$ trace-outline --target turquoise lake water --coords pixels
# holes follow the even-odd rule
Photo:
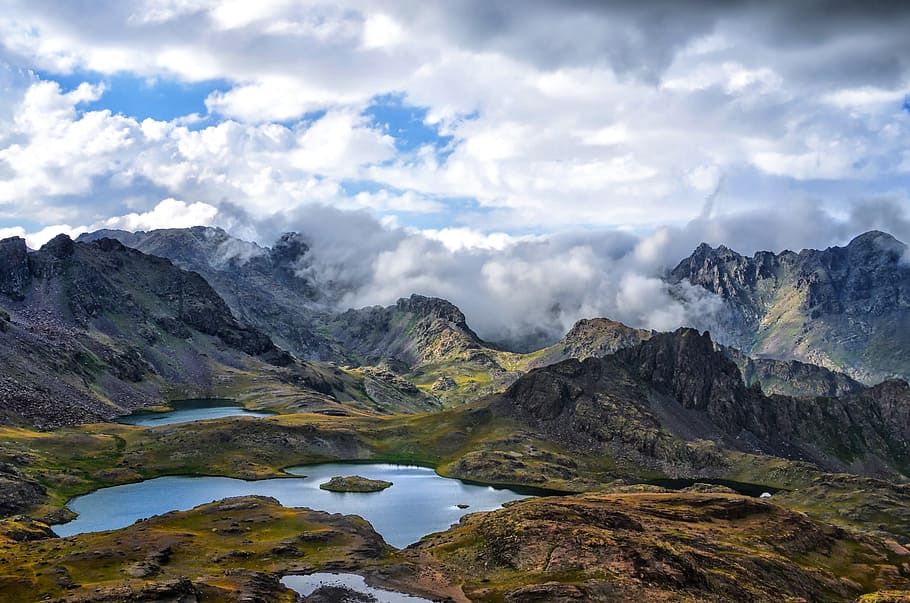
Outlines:
[[[369,521],[388,543],[400,548],[417,541],[424,535],[445,530],[467,513],[494,510],[506,502],[523,498],[528,495],[510,489],[471,484],[437,475],[431,468],[385,464],[331,463],[327,464],[294,467],[286,470],[297,477],[250,481],[221,477],[204,477],[172,476],[106,488],[72,499],[67,506],[79,515],[74,521],[54,526],[54,531],[60,536],[122,528],[140,519],[176,510],[185,510],[226,497],[249,495],[272,496],[288,507],[305,507],[335,513],[359,515]],[[333,477],[352,475],[391,481],[393,486],[376,493],[340,493],[321,490],[318,486]],[[464,510],[458,504],[469,505]]]

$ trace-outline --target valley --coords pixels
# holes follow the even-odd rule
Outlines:
[[[299,271],[309,247],[291,232],[269,249],[234,239],[219,229],[197,228],[148,232],[100,231],[73,241],[63,235],[34,252],[20,239],[0,240],[0,517],[0,593],[23,600],[88,601],[294,601],[281,576],[336,571],[363,575],[372,584],[437,600],[518,601],[616,600],[693,601],[901,601],[910,585],[910,385],[910,360],[889,351],[907,331],[910,268],[899,262],[903,245],[878,232],[864,235],[843,249],[744,259],[728,250],[702,247],[670,274],[711,290],[727,303],[730,330],[710,334],[687,328],[665,333],[635,328],[604,318],[581,319],[562,339],[531,353],[518,352],[480,339],[456,305],[416,293],[391,305],[339,311]],[[485,491],[491,484],[538,496],[500,506],[446,495],[432,502],[452,515],[414,543],[347,513],[367,516],[355,506],[312,510],[282,506],[268,484],[290,488],[299,473],[340,461],[421,466],[435,479],[456,478]],[[248,480],[251,489],[158,510],[171,511],[118,529],[57,538],[51,530],[73,518],[67,501],[109,487],[150,484],[176,475]],[[827,330],[847,325],[878,334],[864,347],[831,340]],[[211,416],[178,400],[209,398],[228,409]],[[382,493],[335,493],[331,496],[385,496],[404,491],[398,476]],[[783,333],[799,320],[804,337],[790,340]],[[190,412],[187,422],[167,422],[168,412]],[[140,408],[144,411],[131,425],[117,421]],[[343,475],[366,475],[353,464]]]

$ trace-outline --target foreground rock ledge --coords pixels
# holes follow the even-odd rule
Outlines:
[[[7,520],[0,531],[0,601],[50,601],[71,603],[141,601],[164,601],[186,603],[201,601],[252,601],[293,603],[297,595],[279,583],[281,576],[326,571],[354,572],[384,576],[384,582],[395,590],[409,591],[437,600],[463,600],[456,585],[422,580],[424,569],[406,560],[361,518],[298,508],[284,508],[274,498],[247,496],[226,499],[180,512],[173,512],[142,521],[121,530],[83,534],[66,538],[52,537],[42,524],[25,525],[25,519]]]
[[[904,591],[910,588],[910,551],[878,537],[851,532],[758,499],[723,493],[648,493],[596,494],[528,499],[493,512],[468,515],[452,529],[426,537],[405,552],[439,565],[452,580],[460,579],[465,593],[472,601],[596,601],[639,602],[643,601],[704,602],[856,601],[860,596],[878,591]],[[862,601],[880,600],[871,595]]]

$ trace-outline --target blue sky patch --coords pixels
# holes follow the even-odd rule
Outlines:
[[[452,140],[452,136],[441,136],[437,128],[425,122],[428,108],[405,104],[403,94],[389,94],[375,97],[372,104],[362,113],[370,118],[371,127],[382,129],[395,139],[396,150],[403,152],[410,152],[428,144],[432,145],[441,153],[447,155],[444,149]]]
[[[217,90],[227,90],[230,86],[227,82],[219,80],[190,83],[181,82],[171,79],[149,79],[126,74],[109,76],[93,72],[79,71],[66,75],[51,74],[40,71],[36,73],[42,80],[57,81],[65,92],[75,89],[80,83],[87,82],[92,84],[105,83],[105,92],[99,100],[80,106],[81,110],[99,110],[108,109],[114,113],[132,117],[140,121],[146,118],[150,118],[161,121],[167,121],[194,113],[205,116],[208,112],[204,102],[208,95]]]

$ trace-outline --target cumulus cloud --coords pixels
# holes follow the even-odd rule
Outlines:
[[[656,223],[683,225],[697,213],[706,192],[723,172],[728,209],[784,208],[791,202],[821,199],[828,210],[853,200],[858,193],[881,195],[907,186],[907,113],[902,107],[909,83],[908,11],[903,3],[878,3],[858,10],[853,2],[754,3],[555,2],[257,2],[254,10],[242,2],[136,0],[111,3],[105,10],[83,12],[76,3],[12,2],[0,17],[0,61],[56,76],[77,70],[188,82],[219,80],[206,101],[210,128],[190,128],[190,118],[138,124],[135,119],[82,109],[102,88],[54,89],[51,82],[29,86],[27,103],[0,102],[0,199],[25,200],[48,213],[45,223],[94,219],[147,208],[163,196],[221,205],[224,202],[247,204],[261,212],[283,211],[304,201],[367,209],[403,222],[418,222],[403,213],[441,213],[444,226],[484,231],[552,230],[580,225],[654,227]],[[391,94],[425,113],[424,125],[449,138],[444,147],[398,145],[400,133],[371,123],[363,111]],[[368,181],[369,198],[344,181]],[[121,201],[144,196],[145,208],[128,207]],[[55,149],[45,158],[37,149]]]
[[[746,252],[835,245],[868,228],[881,228],[910,241],[907,214],[910,58],[907,4],[883,2],[868,6],[834,0],[785,3],[508,0],[327,2],[176,0],[123,0],[86,12],[79,2],[7,2],[0,21],[0,232],[26,236],[33,247],[59,232],[104,227],[132,229],[210,223],[268,245],[284,230],[301,229],[314,249],[299,269],[340,305],[386,303],[415,291],[452,298],[487,337],[507,339],[534,331],[553,336],[581,317],[605,315],[640,326],[664,328],[707,319],[713,301],[685,288],[669,289],[659,276],[703,240]],[[158,120],[106,110],[105,78],[117,75],[176,83],[210,82],[201,113]],[[399,112],[412,111],[418,134],[377,117],[392,96]]]
[[[218,212],[217,208],[204,202],[189,203],[171,198],[160,201],[151,211],[140,213],[133,213],[108,219],[90,226],[90,230],[97,230],[102,228],[126,230],[131,232],[168,228],[186,228],[194,226],[211,224]]]

